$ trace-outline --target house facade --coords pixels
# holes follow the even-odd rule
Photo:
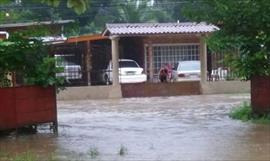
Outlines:
[[[112,60],[116,65],[119,58],[130,58],[135,60],[143,67],[147,74],[149,82],[156,82],[159,69],[165,64],[169,64],[175,66],[179,61],[196,60],[201,60],[201,80],[206,82],[207,76],[207,63],[206,65],[207,53],[206,44],[204,40],[205,37],[212,32],[219,29],[216,26],[203,23],[139,23],[137,24],[107,24],[105,29],[102,35],[110,37],[112,46]],[[117,80],[118,76],[115,76],[113,83],[118,85],[119,80]],[[114,68],[114,75],[118,75],[118,69]]]
[[[205,38],[218,29],[216,26],[204,23],[134,23],[130,24],[107,24],[101,35],[88,35],[68,38],[66,42],[68,46],[79,49],[70,50],[74,56],[72,60],[75,61],[79,54],[80,63],[82,71],[82,80],[84,86],[71,88],[59,94],[59,99],[73,99],[106,98],[112,98],[140,96],[163,96],[199,94],[227,93],[236,92],[245,92],[249,91],[249,82],[231,81],[230,82],[223,78],[224,81],[209,81],[209,71],[214,73],[225,66],[219,63],[222,58],[214,54],[209,54]],[[159,83],[158,77],[158,73],[161,67],[165,64],[169,64],[175,67],[176,63],[180,61],[188,61],[191,60],[200,61],[200,81],[163,83]],[[119,59],[130,59],[134,60],[142,67],[147,75],[147,83],[131,84],[120,84],[119,77],[119,68],[118,63]],[[102,84],[102,74],[110,61],[112,61],[113,67],[113,81],[112,85],[106,85]],[[217,56],[220,60],[214,60]],[[215,78],[219,77],[219,74],[216,74]],[[67,52],[63,52],[65,55]]]

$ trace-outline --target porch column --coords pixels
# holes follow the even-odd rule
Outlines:
[[[204,35],[201,35],[200,40],[200,55],[201,71],[201,82],[203,82],[203,83],[207,81],[207,47],[206,43],[204,39],[205,38]]]
[[[149,58],[149,74],[150,82],[154,81],[153,80],[154,73],[153,70],[153,51],[152,42],[149,42],[148,45],[148,52],[149,56],[148,54]]]
[[[91,73],[90,73],[92,68],[91,57],[92,56],[91,51],[91,45],[90,41],[86,41],[86,58],[85,56],[86,71],[87,81],[88,85],[91,85]]]
[[[111,36],[110,39],[111,39],[111,43],[112,57],[112,61],[113,69],[112,67],[113,79],[113,85],[117,85],[121,84],[119,82],[119,37],[115,36]]]

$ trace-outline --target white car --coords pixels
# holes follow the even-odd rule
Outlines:
[[[147,78],[146,74],[143,73],[143,68],[141,68],[138,64],[138,63],[133,60],[129,59],[119,59],[119,82],[122,83],[137,83],[146,82]],[[104,74],[103,75],[104,82],[107,84],[111,84],[113,79],[112,66],[112,62],[110,61],[106,70]]]
[[[63,67],[64,69],[64,71],[60,73],[56,73],[56,76],[59,77],[63,77],[67,80],[82,79],[82,77],[81,66],[76,64],[72,62],[67,61],[64,59],[65,55],[55,55],[56,61],[56,66],[59,67]]]
[[[200,80],[200,61],[180,61],[177,63],[177,67],[173,70],[172,75],[173,80],[176,81],[183,81],[196,80]]]

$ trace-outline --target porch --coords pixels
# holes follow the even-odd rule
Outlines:
[[[69,87],[67,92],[61,92],[58,99],[63,99],[67,96],[72,98],[78,96],[72,96],[73,90],[75,95],[83,92],[86,96],[80,96],[83,98],[108,98],[131,97],[166,96],[200,94],[224,93],[237,92],[249,92],[249,82],[242,82],[235,78],[232,71],[223,63],[224,54],[216,53],[209,53],[205,39],[210,33],[218,29],[214,26],[203,23],[198,24],[194,23],[167,23],[163,24],[158,23],[156,24],[108,24],[102,35],[89,35],[70,38],[67,40],[68,46],[75,48],[74,50],[68,49],[61,54],[64,55],[69,52],[73,55],[69,60],[78,64],[81,68],[82,77],[71,81],[67,86],[81,86],[79,87]],[[158,76],[160,68],[165,64],[169,64],[174,66],[180,61],[200,61],[200,79],[194,82],[178,82],[160,83]],[[135,60],[144,71],[147,76],[147,82],[136,84],[120,84],[119,75],[119,68],[118,63],[119,59],[130,59]],[[105,86],[104,78],[103,74],[110,60],[113,65],[112,75],[112,85]]]
[[[250,93],[250,82],[236,81],[225,81],[207,82],[203,84],[198,81],[194,82],[188,82],[166,83],[150,83],[128,84],[124,84],[116,86],[111,85],[107,86],[106,85],[94,86],[67,87],[66,90],[60,92],[57,96],[57,100],[76,100],[97,99],[113,99],[117,98],[138,97],[145,97],[168,96],[190,95],[213,94],[221,94],[244,93]]]

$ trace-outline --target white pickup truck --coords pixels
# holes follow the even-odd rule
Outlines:
[[[59,67],[63,67],[64,69],[64,71],[60,73],[57,73],[56,76],[59,77],[63,77],[67,80],[81,79],[82,77],[81,66],[74,63],[66,60],[65,57],[70,55],[55,55],[56,61],[56,66]]]

